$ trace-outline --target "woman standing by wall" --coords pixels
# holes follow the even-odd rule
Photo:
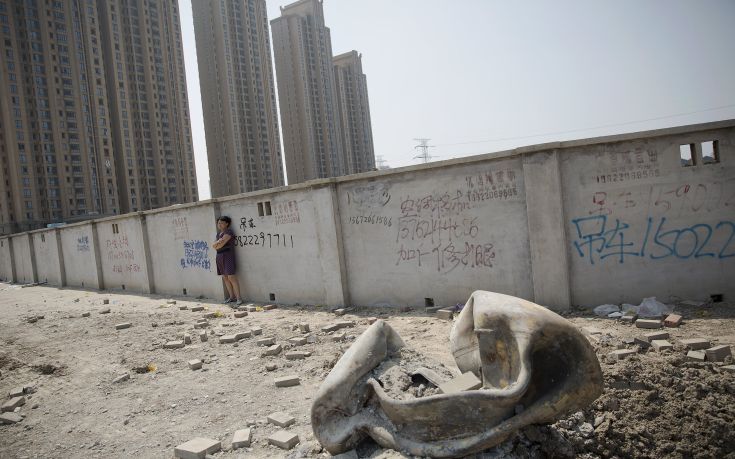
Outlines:
[[[243,304],[240,294],[240,290],[236,274],[235,244],[234,233],[230,228],[231,218],[227,216],[220,216],[217,221],[218,232],[216,238],[218,239],[211,245],[217,252],[216,258],[217,274],[222,276],[226,288],[229,295],[223,304],[236,302],[238,306]]]

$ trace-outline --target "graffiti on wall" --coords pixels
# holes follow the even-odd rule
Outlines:
[[[593,177],[596,183],[602,184],[630,182],[652,178],[659,177],[660,173],[658,159],[658,153],[654,150],[645,150],[641,148],[637,148],[632,151],[611,151],[597,156],[596,160],[600,167],[597,174]]]
[[[276,225],[280,225],[294,223],[300,223],[300,215],[297,201],[291,200],[287,202],[276,203],[274,213]]]
[[[80,252],[90,252],[89,237],[85,235],[77,238],[77,251]]]
[[[255,228],[256,226],[254,223],[254,219],[251,217],[246,217],[241,217],[239,227],[241,230],[245,230],[249,228]]]
[[[724,259],[735,256],[735,222],[727,220],[712,224],[702,222],[691,225],[673,225],[667,222],[667,217],[648,217],[644,229],[640,230],[617,218],[610,218],[606,215],[579,217],[572,220],[574,236],[573,246],[577,254],[593,265],[602,262],[608,258],[619,263],[624,263],[631,258],[657,260],[677,259],[682,260],[705,258]]]
[[[372,183],[367,185],[359,186],[354,187],[346,192],[348,205],[357,207],[365,210],[384,207],[391,201],[390,184],[386,183]]]
[[[185,216],[173,218],[172,222],[174,237],[174,241],[184,240],[189,238],[189,232],[187,219]]]
[[[130,248],[128,237],[124,233],[105,240],[105,247],[107,260],[113,262],[112,271],[118,273],[136,273],[141,272],[141,267],[135,260],[135,254],[134,250]]]
[[[192,268],[202,269],[207,271],[211,271],[211,263],[209,257],[209,248],[207,242],[200,240],[185,240],[183,243],[184,255],[180,260],[180,264],[183,269]]]
[[[235,236],[235,246],[240,247],[257,247],[273,249],[274,248],[294,248],[294,236],[282,233],[270,233],[260,232],[259,234],[241,235]]]

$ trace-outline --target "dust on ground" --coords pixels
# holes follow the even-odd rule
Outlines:
[[[0,283],[0,393],[4,403],[11,388],[33,386],[20,411],[26,418],[18,424],[0,426],[0,458],[30,458],[172,458],[174,447],[197,436],[221,440],[225,450],[213,455],[218,459],[238,458],[329,457],[314,438],[310,424],[311,399],[339,357],[368,326],[368,316],[386,319],[411,349],[430,362],[454,368],[448,345],[451,324],[422,311],[402,312],[360,308],[339,318],[322,306],[285,306],[235,319],[227,306],[179,297],[173,305],[164,297],[53,288],[41,286],[26,288]],[[579,312],[566,316],[576,326],[600,329],[593,339],[605,377],[605,393],[589,407],[550,426],[530,426],[495,448],[470,457],[482,458],[593,457],[735,458],[735,374],[722,370],[723,363],[686,362],[679,339],[703,337],[715,344],[735,344],[735,313],[727,303],[696,307],[677,306],[686,321],[679,329],[668,329],[675,350],[661,353],[649,350],[618,362],[605,357],[626,338],[642,337],[649,331]],[[285,354],[263,357],[257,338],[272,337],[288,349],[288,338],[304,335],[294,325],[308,323],[317,342],[290,349],[311,352],[304,360],[285,360]],[[293,416],[297,422],[286,429],[299,435],[300,443],[288,452],[267,444],[267,437],[281,428],[267,423],[266,416],[280,410]],[[357,450],[359,456],[386,459],[408,457],[366,441]],[[261,326],[264,334],[232,344],[219,344],[216,333],[231,334]],[[229,448],[235,430],[251,426],[254,440],[250,448],[234,450]],[[321,327],[342,320],[353,320],[356,325],[338,331],[347,335],[345,341],[333,341],[333,334],[321,332]],[[206,342],[201,341],[194,323],[208,313],[220,311],[222,316],[209,319]],[[274,378],[294,374],[300,376],[301,385],[276,389]],[[165,350],[163,344],[190,334],[192,343],[181,349]],[[204,361],[202,370],[191,371],[186,363],[194,358]],[[397,376],[395,386],[418,391]],[[130,322],[132,327],[116,331],[115,324]],[[431,395],[429,386],[410,396]],[[115,383],[114,379],[127,372],[131,379]],[[200,305],[207,309],[192,313],[191,307]],[[265,364],[276,364],[276,370],[268,371]],[[110,314],[99,313],[109,307]]]

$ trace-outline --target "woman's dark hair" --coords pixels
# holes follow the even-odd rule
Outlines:
[[[228,228],[231,224],[232,219],[228,216],[221,216],[216,220],[225,222],[228,226]]]

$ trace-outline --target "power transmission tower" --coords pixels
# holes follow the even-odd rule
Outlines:
[[[375,159],[376,165],[378,170],[382,170],[390,168],[389,167],[386,160],[384,160],[382,155],[376,155],[376,161]]]
[[[414,149],[422,151],[419,155],[414,157],[413,159],[421,159],[424,163],[428,163],[432,158],[436,158],[438,156],[433,156],[429,155],[429,148],[436,148],[432,145],[427,145],[430,139],[426,138],[414,138],[413,140],[419,142],[419,145],[414,146]]]

